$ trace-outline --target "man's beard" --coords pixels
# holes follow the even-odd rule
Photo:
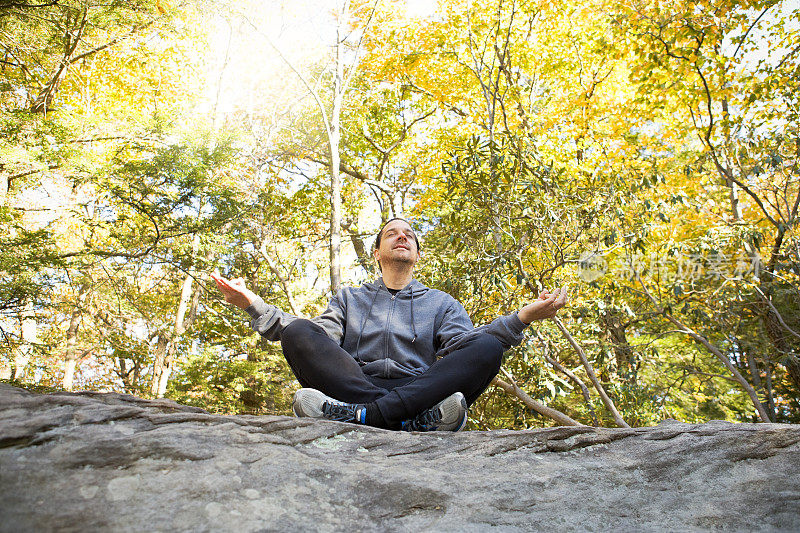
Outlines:
[[[392,265],[404,266],[408,266],[413,267],[416,261],[415,257],[409,254],[410,255],[401,255],[399,256],[386,258],[384,261],[385,266],[388,267]]]

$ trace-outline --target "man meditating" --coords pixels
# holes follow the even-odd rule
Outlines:
[[[302,387],[294,396],[293,409],[297,416],[313,417],[406,431],[459,431],[466,425],[468,408],[488,386],[500,368],[503,352],[521,342],[523,329],[533,321],[553,317],[567,302],[566,290],[543,291],[536,301],[487,325],[475,328],[462,305],[446,293],[426,287],[413,278],[414,267],[420,257],[419,240],[407,220],[397,217],[387,222],[377,234],[373,253],[381,271],[381,278],[357,288],[347,287],[338,291],[322,314],[310,320],[295,317],[269,304],[245,287],[242,279],[227,280],[215,272],[212,276],[227,301],[245,310],[252,317],[251,327],[268,340],[281,342],[284,355]]]

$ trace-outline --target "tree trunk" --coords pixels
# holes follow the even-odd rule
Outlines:
[[[183,334],[195,319],[201,293],[200,289],[193,291],[192,286],[193,276],[191,271],[184,281],[181,297],[181,301],[176,315],[175,330],[175,336],[172,340],[166,354],[159,383],[158,392],[158,397],[163,397],[165,394],[169,378],[174,365],[174,357],[178,341]]]
[[[619,379],[631,385],[635,385],[637,381],[637,372],[636,357],[627,339],[626,332],[626,328],[619,319],[618,313],[611,311],[606,311],[600,315],[600,321],[606,337],[611,344],[615,357],[617,370],[616,373]]]
[[[168,351],[170,343],[169,337],[163,333],[159,333],[154,357],[153,370],[151,378],[151,385],[150,392],[153,397],[157,397],[160,383],[161,375],[163,371],[166,355]]]
[[[156,396],[160,398],[164,397],[166,390],[169,378],[170,377],[174,361],[174,355],[176,346],[173,340],[169,345],[167,349],[158,382],[157,392]]]
[[[155,362],[151,385],[151,393],[156,397],[164,397],[173,365],[175,352],[177,343],[193,319],[199,293],[193,299],[194,268],[190,268],[183,281],[180,298],[171,333],[163,335],[164,341],[160,359]],[[199,236],[196,235],[193,242],[193,248],[195,252],[199,243]],[[159,340],[159,349],[162,342],[160,335]],[[188,313],[191,305],[192,312]]]
[[[767,337],[775,350],[779,353],[779,357],[782,365],[786,368],[788,378],[795,390],[800,391],[800,362],[795,358],[790,355],[793,349],[789,334],[781,322],[776,311],[768,306],[766,299],[770,297],[769,288],[766,288],[765,294],[762,296],[763,300],[758,305],[758,309]]]
[[[776,418],[776,411],[774,403],[772,399],[772,391],[771,376],[769,368],[771,364],[767,361],[765,365],[767,371],[766,380],[766,388],[762,387],[762,383],[758,364],[751,350],[747,349],[745,356],[747,366],[753,381],[754,389],[757,394],[762,393],[767,406],[767,411],[770,421],[775,422]]]
[[[151,394],[155,397],[164,397],[173,365],[174,355],[178,341],[196,316],[196,309],[199,302],[200,291],[198,290],[193,298],[193,283],[196,272],[195,266],[190,266],[183,280],[180,297],[171,332],[159,334],[159,341],[151,384]],[[192,258],[197,256],[200,240],[199,234],[195,234],[192,243]]]
[[[375,269],[372,255],[368,252],[364,242],[358,235],[357,225],[349,221],[343,221],[342,228],[349,233],[350,239],[360,265],[365,271],[371,275],[375,274]]]
[[[329,120],[326,105],[316,88],[281,51],[272,41],[268,42],[292,71],[298,76],[305,87],[315,100],[322,116],[328,138],[331,186],[330,240],[329,245],[330,257],[330,289],[335,294],[341,283],[341,261],[340,257],[341,243],[341,159],[339,150],[341,138],[340,120],[343,100],[358,63],[358,55],[364,38],[375,11],[373,7],[362,29],[362,36],[354,55],[354,60],[346,77],[344,69],[344,55],[347,36],[354,30],[349,19],[350,0],[341,0],[337,14],[333,98],[333,104]]]
[[[792,354],[796,352],[796,342],[791,341],[799,334],[788,324],[792,322],[791,317],[788,322],[780,312],[773,301],[775,279],[780,279],[777,271],[778,265],[784,256],[781,252],[786,237],[787,227],[782,225],[775,236],[767,263],[759,273],[759,283],[755,288],[761,298],[756,305],[756,309],[761,318],[767,337],[775,350],[779,353],[781,364],[786,368],[787,376],[795,390],[800,391],[800,361]],[[800,195],[796,201],[800,202]]]
[[[63,381],[62,383],[64,390],[71,391],[73,386],[74,375],[78,359],[78,352],[76,347],[80,323],[82,315],[82,309],[84,301],[88,288],[87,284],[83,284],[79,289],[75,307],[71,315],[69,326],[67,332],[65,355],[65,367]]]
[[[119,368],[118,374],[123,383],[124,392],[129,393],[133,392],[133,388],[131,385],[130,377],[130,373],[127,368],[126,360],[122,357],[117,358],[118,370]]]
[[[775,403],[774,398],[772,382],[772,374],[771,363],[767,361],[766,370],[766,398],[769,410],[769,412],[773,417],[774,422],[776,418],[775,413],[777,412]]]
[[[73,358],[65,359],[65,368],[63,380],[63,386],[65,390],[69,391],[73,391],[73,383],[74,375],[77,365],[77,359]]]
[[[345,90],[344,81],[343,46],[344,42],[343,32],[349,9],[349,0],[343,0],[336,31],[336,52],[333,103],[330,120],[328,140],[329,139],[331,190],[330,239],[330,286],[332,295],[337,292],[341,284],[341,221],[342,217],[340,162],[340,144],[341,136],[340,125],[342,104]]]

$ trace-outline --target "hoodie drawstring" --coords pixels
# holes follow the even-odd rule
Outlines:
[[[380,289],[380,285],[376,290],[367,313],[366,313],[361,325],[357,341],[355,359],[362,366],[366,363],[360,359],[359,354],[359,349],[361,340],[365,326],[378,295]],[[412,317],[413,315],[413,305],[412,307]]]
[[[360,345],[366,323],[371,313],[380,290],[384,285],[380,284],[374,294],[369,308],[361,324],[357,340],[355,354],[355,359],[361,367],[366,364],[360,357]],[[413,336],[411,343],[414,351],[417,356],[419,356],[419,352],[416,345],[417,333],[415,324],[414,309],[414,292],[413,287],[409,287],[410,295],[410,307],[411,323]]]
[[[417,338],[416,327],[415,329],[414,310],[414,298],[413,294],[414,294],[413,288],[410,289],[411,299],[410,305],[411,309],[411,321],[413,336],[411,343],[414,344]],[[415,350],[416,353],[416,346],[414,346]]]

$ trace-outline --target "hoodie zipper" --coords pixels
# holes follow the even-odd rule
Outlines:
[[[393,314],[397,296],[399,293],[391,295],[391,300],[392,304],[386,322],[384,334],[385,342],[384,375],[388,377],[389,369],[389,326]]]

